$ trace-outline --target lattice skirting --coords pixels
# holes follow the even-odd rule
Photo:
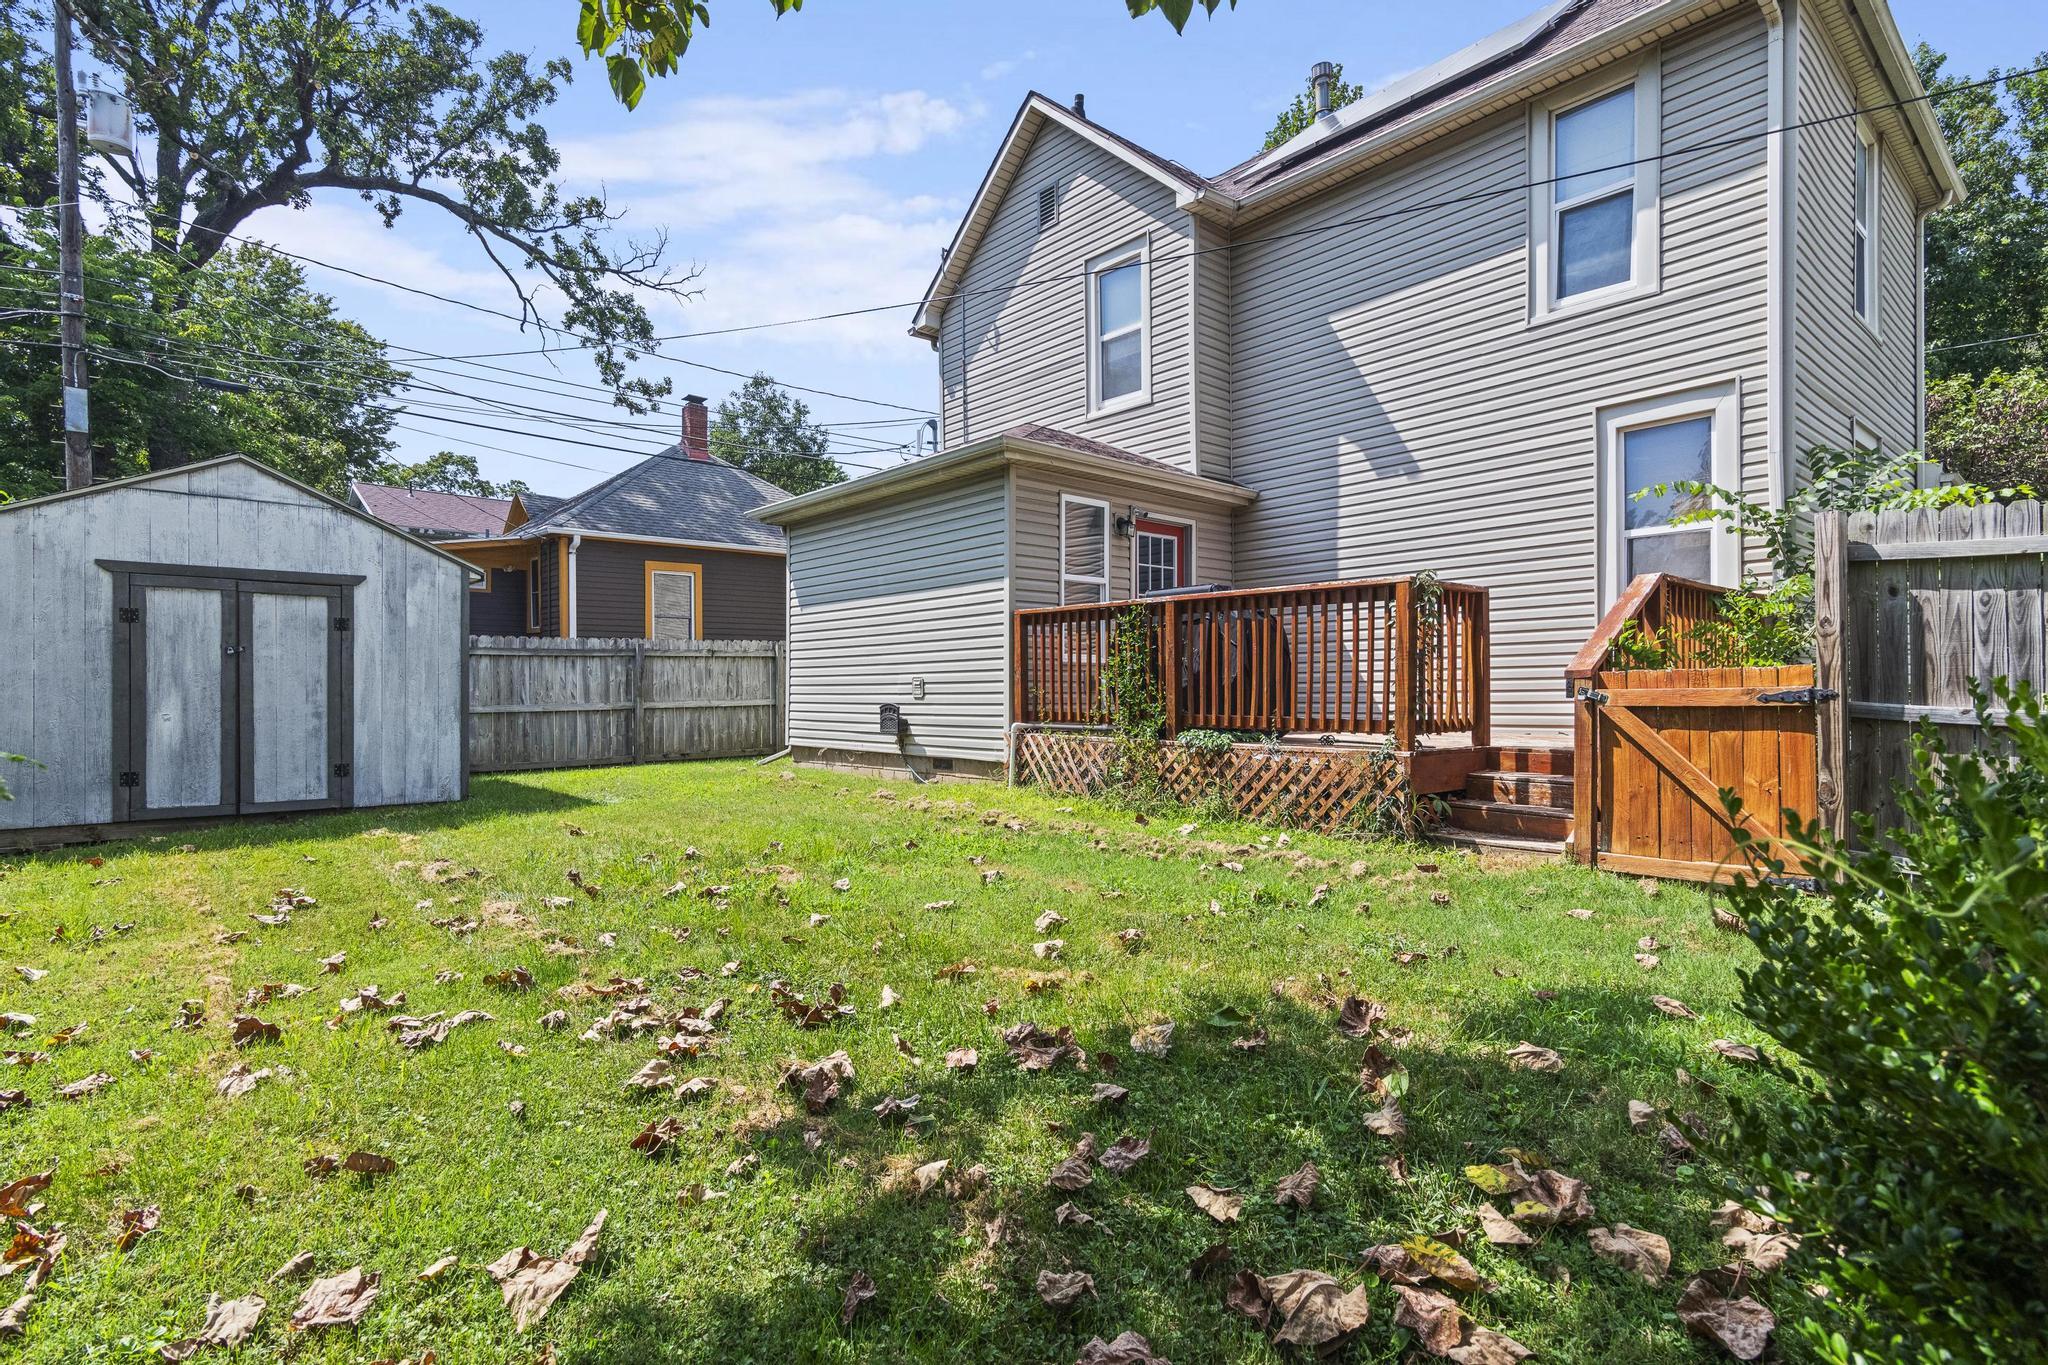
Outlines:
[[[1382,799],[1399,794],[1405,779],[1400,763],[1373,763],[1369,755],[1307,748],[1271,748],[1255,744],[1236,745],[1223,754],[1199,754],[1169,743],[1158,750],[1160,785],[1169,797],[1184,804],[1196,804],[1220,793],[1240,816],[1252,820],[1326,831],[1338,828]],[[1016,749],[1017,780],[1070,795],[1098,794],[1106,787],[1113,748],[1110,739],[1096,735],[1040,731],[1021,734]]]

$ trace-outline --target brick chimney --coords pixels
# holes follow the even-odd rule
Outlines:
[[[686,395],[683,399],[681,444],[688,458],[702,461],[710,459],[708,440],[708,416],[705,399],[696,395]]]

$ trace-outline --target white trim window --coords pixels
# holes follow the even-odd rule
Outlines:
[[[1062,494],[1060,501],[1060,572],[1061,604],[1100,603],[1109,601],[1109,555],[1110,511],[1107,502]]]
[[[1186,586],[1191,582],[1194,528],[1191,523],[1147,515],[1134,515],[1132,527],[1132,595],[1139,598],[1153,593],[1169,592]]]
[[[1601,599],[1603,608],[1616,600],[1637,574],[1663,572],[1726,586],[1737,586],[1742,572],[1739,539],[1718,523],[1671,524],[1673,516],[1706,505],[1707,500],[1672,489],[1660,494],[1644,492],[1657,487],[1698,481],[1734,491],[1740,484],[1739,386],[1733,382],[1656,399],[1602,408],[1597,417],[1601,492]]]
[[[1575,92],[1534,107],[1531,129],[1531,313],[1535,319],[1653,291],[1659,286],[1659,173],[1655,154],[1661,146],[1659,67],[1654,51],[1622,81]]]
[[[1088,262],[1086,274],[1087,292],[1089,409],[1093,413],[1110,412],[1145,404],[1150,398],[1149,327],[1149,241],[1142,240]]]
[[[1855,313],[1875,331],[1877,326],[1878,278],[1879,148],[1871,132],[1859,123],[1856,141],[1853,285]]]

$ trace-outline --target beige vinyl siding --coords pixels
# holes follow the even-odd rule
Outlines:
[[[1919,445],[1918,373],[1921,324],[1916,210],[1899,168],[1908,150],[1881,140],[1879,150],[1877,335],[1856,315],[1854,293],[1855,157],[1857,120],[1838,117],[1860,106],[1842,61],[1819,21],[1802,5],[1799,20],[1796,100],[1799,120],[1795,166],[1792,392],[1794,456],[1816,445],[1848,446],[1853,424],[1860,421],[1878,432],[1887,451],[1903,451]]]
[[[1232,260],[1227,233],[1209,223],[1197,223],[1195,238],[1193,324],[1193,416],[1194,472],[1213,478],[1230,479],[1231,403],[1230,315],[1231,311]]]
[[[1280,241],[1245,240],[1235,251],[1232,332],[1233,477],[1261,493],[1238,525],[1235,580],[1249,586],[1428,570],[1491,589],[1495,726],[1509,728],[1566,725],[1562,669],[1597,621],[1599,530],[1595,412],[1604,406],[1732,382],[1739,385],[1745,482],[1761,497],[1767,489],[1765,153],[1762,138],[1664,165],[1661,194],[1661,288],[1658,294],[1530,323],[1527,204],[1529,116],[1519,109],[1489,119],[1451,141],[1258,225],[1256,239],[1432,201],[1497,192],[1497,196]],[[1766,128],[1766,32],[1753,10],[1668,41],[1660,53],[1664,147],[1701,144]]]
[[[1141,483],[1068,476],[1019,466],[1011,471],[1014,601],[1017,608],[1060,605],[1060,509],[1062,493],[1107,502],[1112,518],[1126,514],[1132,506],[1162,520],[1188,523],[1194,527],[1194,583],[1230,582],[1232,563],[1232,525],[1229,513],[1174,500]],[[1116,537],[1112,531],[1109,541],[1109,589],[1112,600],[1132,596],[1134,541]]]
[[[945,448],[962,445],[1022,423],[1039,423],[1093,438],[1186,468],[1190,468],[1190,218],[1175,207],[1172,189],[1063,128],[1048,124],[1037,137],[966,270],[959,297],[948,306],[939,329]],[[1087,268],[1090,260],[1142,238],[1150,240],[1151,264],[1148,270],[1150,402],[1099,416],[1089,414]],[[1061,193],[1058,222],[1041,232],[1037,198],[1050,185]]]
[[[896,741],[878,734],[878,707],[897,702],[909,724],[912,754],[1000,762],[1005,758],[1008,617],[1007,476],[995,471],[966,481],[906,493],[893,500],[789,528],[789,615],[788,738],[790,745],[895,755]],[[914,675],[926,679],[923,700],[911,697]]]

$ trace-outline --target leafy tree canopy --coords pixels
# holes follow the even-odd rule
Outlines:
[[[1314,94],[1314,81],[1311,77],[1306,83],[1303,92],[1297,94],[1287,109],[1281,112],[1264,141],[1263,150],[1272,150],[1304,131],[1315,121],[1316,109]],[[1363,87],[1343,81],[1343,65],[1336,64],[1331,90],[1331,106],[1334,111],[1361,99],[1367,92]]]
[[[1943,75],[1946,57],[1923,44],[1915,53],[1921,77],[1935,97],[1933,107],[1969,192],[1966,203],[1934,215],[1928,222],[1926,295],[1928,368],[1931,379],[2015,369],[2042,355],[2040,338],[1990,343],[1989,339],[2048,331],[2048,74],[2016,75],[1994,68],[1987,75],[2000,83],[1963,88],[1969,77]],[[2042,53],[2032,65],[2048,65],[2048,53]]]
[[[2036,367],[2007,372],[1995,369],[1984,375],[1956,374],[1930,382],[1927,391],[1926,455],[1955,476],[1978,483],[2025,485],[2048,491],[2048,370]]]
[[[411,464],[393,462],[380,465],[369,477],[372,481],[389,486],[418,490],[449,492],[482,497],[509,498],[532,490],[522,480],[494,481],[482,476],[475,456],[442,451],[425,460]]]
[[[778,386],[768,375],[756,374],[716,407],[708,436],[712,456],[745,470],[795,495],[844,481],[848,475],[828,453],[828,431],[810,420],[809,406]]]
[[[613,92],[629,109],[638,105],[649,78],[672,76],[697,30],[710,26],[709,0],[580,0],[577,37],[586,56],[603,56]],[[1154,12],[1162,14],[1180,33],[1198,5],[1210,15],[1227,3],[1233,9],[1237,0],[1124,0],[1129,14],[1135,18]],[[802,10],[805,0],[767,0],[777,17]]]

